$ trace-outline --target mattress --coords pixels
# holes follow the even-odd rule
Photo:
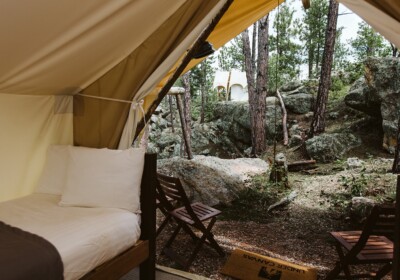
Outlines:
[[[41,236],[53,244],[59,252],[64,265],[64,276],[66,280],[78,279],[96,267],[134,245],[140,237],[140,216],[125,210],[110,208],[59,207],[57,203],[61,200],[59,195],[41,194],[37,193],[25,197],[0,203],[0,220],[7,224]]]

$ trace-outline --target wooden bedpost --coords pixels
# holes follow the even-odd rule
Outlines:
[[[145,153],[145,162],[141,186],[141,212],[142,210],[141,218],[141,237],[140,239],[149,241],[149,256],[147,260],[140,265],[140,280],[155,280],[155,254],[156,244],[155,246],[156,238],[156,201],[155,192],[157,180],[156,177],[156,172],[157,154],[149,154]]]

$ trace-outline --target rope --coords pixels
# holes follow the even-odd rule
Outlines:
[[[134,111],[135,111],[139,108],[142,114],[144,122],[145,123],[144,130],[147,128],[148,124],[146,118],[146,114],[143,107],[144,101],[143,99],[139,101],[132,101],[120,99],[105,97],[98,96],[86,95],[80,93],[76,94],[76,95],[88,98],[96,99],[101,100],[116,102],[128,104],[131,104],[130,109]],[[144,134],[144,133],[143,133],[142,138],[143,140]]]

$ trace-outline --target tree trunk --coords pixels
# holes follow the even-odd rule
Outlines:
[[[201,89],[201,110],[200,119],[200,123],[204,123],[205,119],[205,104],[206,86],[206,79],[205,74],[206,76],[206,69],[204,61],[201,65],[202,78]]]
[[[256,81],[254,80],[255,74],[255,70],[252,63],[252,56],[250,46],[248,31],[246,30],[242,33],[243,49],[245,60],[246,75],[248,84],[249,104],[249,109],[251,125],[252,145],[252,150],[251,154],[254,156],[259,155],[266,150],[265,127],[265,111],[266,107],[267,85],[268,48],[268,15],[259,21],[258,26],[258,41],[257,77]]]
[[[308,55],[308,78],[311,79],[313,78],[313,71],[314,55],[314,50],[315,52],[314,48],[313,48],[309,50]],[[311,42],[308,43],[311,45]]]
[[[169,101],[170,113],[171,131],[174,133],[175,132],[174,125],[174,117],[173,102],[172,97],[170,94],[168,97]]]
[[[176,102],[179,113],[181,124],[183,138],[185,145],[185,150],[189,160],[193,159],[193,156],[190,144],[189,143],[189,137],[188,132],[186,129],[186,124],[183,112],[183,107],[182,103],[181,96],[182,95],[178,94],[176,96]]]
[[[325,118],[326,106],[328,98],[329,91],[331,83],[331,74],[334,50],[336,34],[336,30],[338,14],[338,10],[339,4],[334,0],[330,0],[327,26],[326,33],[324,53],[322,63],[320,80],[314,114],[310,129],[310,138],[325,131]]]
[[[256,51],[257,36],[258,26],[258,22],[255,22],[253,25],[252,45],[251,59],[252,63],[252,69],[256,69],[256,55],[257,49]]]
[[[191,146],[191,98],[190,77],[190,72],[188,72],[182,76],[182,80],[185,91],[183,101],[183,107],[184,117],[186,128],[186,130],[188,134],[188,145]]]

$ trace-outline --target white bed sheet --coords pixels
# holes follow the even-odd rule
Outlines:
[[[0,221],[38,235],[52,243],[60,253],[64,266],[64,276],[66,280],[78,279],[94,268],[134,245],[140,236],[140,216],[126,210],[110,208],[59,207],[60,196],[36,193],[25,197],[0,203]]]

